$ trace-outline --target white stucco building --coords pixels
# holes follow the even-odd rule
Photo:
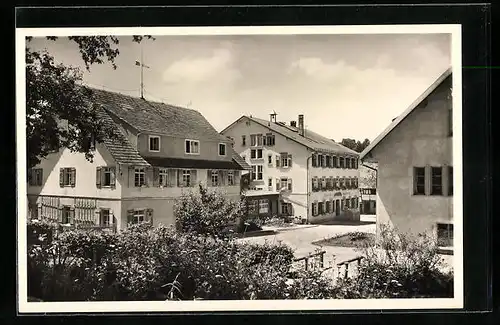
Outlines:
[[[277,121],[277,114],[273,112],[268,120],[261,119],[251,116],[243,116],[224,129],[221,133],[233,141],[234,150],[251,166],[250,181],[250,189],[246,193],[249,204],[249,215],[264,216],[282,215],[300,218],[310,223],[317,223],[337,219],[346,219],[359,220],[359,198],[358,183],[359,179],[358,160],[358,153],[312,131],[304,128],[304,115],[299,115],[298,120],[288,123]]]
[[[419,98],[398,117],[362,152],[360,158],[364,161],[377,163],[377,200],[376,209],[378,229],[382,223],[396,228],[402,232],[418,233],[429,232],[437,236],[441,246],[451,246],[453,242],[453,164],[452,139],[453,135],[452,114],[452,75],[451,68],[443,73]]]

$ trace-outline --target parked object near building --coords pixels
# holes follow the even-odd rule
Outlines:
[[[358,160],[358,153],[334,141],[305,128],[304,115],[299,115],[297,121],[292,121],[288,124],[277,120],[277,114],[273,112],[268,120],[244,115],[220,132],[234,141],[234,149],[251,167],[249,186],[246,194],[250,216],[257,217],[287,216],[301,219],[309,223],[319,223],[338,219],[359,220],[359,198],[358,183],[359,179]]]
[[[198,111],[101,90],[93,90],[93,99],[98,106],[100,118],[115,129],[118,136],[95,144],[94,162],[89,162],[82,153],[72,153],[64,147],[53,153],[29,171],[28,206],[31,217],[48,219],[71,226],[123,229],[127,224],[148,221],[154,224],[174,224],[173,208],[174,200],[185,191],[189,191],[199,183],[225,191],[230,198],[239,199],[241,174],[250,168],[232,148],[230,140],[220,135]]]
[[[452,119],[452,70],[448,69],[406,110],[390,124],[388,128],[373,141],[361,154],[362,161],[377,162],[377,201],[376,208],[378,230],[381,224],[388,224],[395,227],[400,231],[414,233],[431,232],[437,237],[441,246],[452,246],[453,240],[453,170],[452,147],[453,126]]]

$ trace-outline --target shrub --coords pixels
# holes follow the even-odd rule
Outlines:
[[[438,253],[438,246],[434,239],[425,234],[415,236],[399,233],[394,229],[382,225],[380,233],[380,240],[377,247],[367,247],[363,251],[365,257],[362,262],[356,275],[351,279],[341,279],[336,285],[336,298],[397,298],[420,297],[453,297],[453,273],[446,273],[442,271],[442,258]]]
[[[223,192],[213,190],[209,190],[200,184],[197,192],[191,192],[185,193],[174,203],[174,214],[176,218],[176,225],[178,230],[184,232],[193,232],[202,235],[214,237],[221,237],[229,235],[223,231],[229,225],[235,222],[237,218],[243,216],[244,206],[243,200],[235,201],[226,198]]]

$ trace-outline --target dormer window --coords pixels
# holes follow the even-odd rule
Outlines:
[[[220,143],[219,146],[218,150],[219,152],[219,156],[226,156],[226,144],[222,143]]]
[[[159,152],[160,150],[160,137],[158,136],[154,136],[150,135],[149,138],[149,151],[152,152]]]
[[[197,155],[200,153],[199,142],[198,140],[192,140],[186,139],[185,142],[185,153],[188,154],[193,154]]]

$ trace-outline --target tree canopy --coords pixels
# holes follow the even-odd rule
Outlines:
[[[31,37],[26,37],[26,118],[27,158],[28,168],[35,166],[50,153],[63,147],[67,148],[74,152],[82,152],[90,162],[93,158],[93,143],[102,141],[104,137],[114,137],[113,130],[105,126],[98,118],[95,104],[91,100],[92,91],[82,85],[83,73],[80,69],[67,66],[61,63],[56,63],[54,57],[47,50],[41,51],[33,50],[30,46]],[[93,64],[101,64],[110,63],[115,70],[117,67],[115,60],[119,53],[119,39],[115,36],[69,36],[69,40],[77,44],[82,59],[88,72]],[[150,36],[133,36],[133,41],[138,43],[146,39],[155,39]],[[57,37],[47,36],[48,41],[57,41]]]
[[[341,142],[340,143],[346,147],[351,149],[357,152],[362,152],[370,143],[369,139],[366,139],[362,142],[358,140],[357,142],[355,139],[349,138],[343,138]]]

